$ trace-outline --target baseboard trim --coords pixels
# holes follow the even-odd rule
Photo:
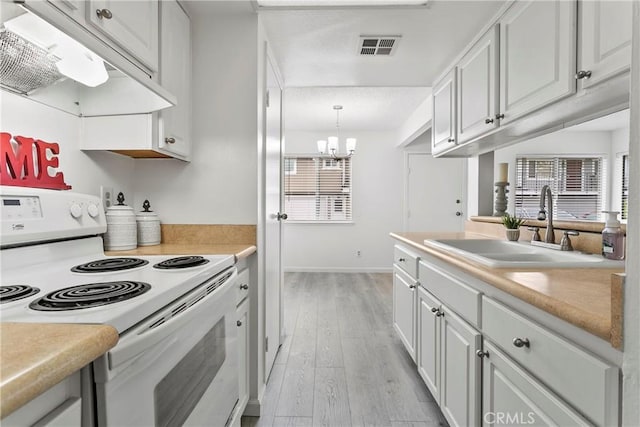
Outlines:
[[[253,400],[248,401],[243,414],[245,416],[260,417],[261,413],[261,405],[260,401],[251,399]]]
[[[284,272],[320,272],[343,273],[392,273],[394,268],[390,267],[368,267],[364,268],[352,267],[283,267]]]

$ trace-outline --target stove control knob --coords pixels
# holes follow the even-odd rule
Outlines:
[[[87,210],[88,213],[91,218],[95,218],[97,217],[99,213],[99,209],[97,205],[93,203],[92,203],[88,205]]]
[[[77,203],[73,203],[70,207],[70,213],[72,217],[77,219],[81,217],[82,215],[82,209],[81,205]]]

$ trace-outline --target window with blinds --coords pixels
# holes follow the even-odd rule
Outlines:
[[[352,191],[351,178],[352,158],[338,160],[320,156],[284,156],[284,207],[288,217],[288,221],[313,222],[352,222]]]
[[[621,204],[620,208],[621,212],[621,220],[628,220],[628,205],[629,183],[629,160],[628,155],[623,155],[621,168],[622,172],[621,193]]]
[[[516,160],[516,190],[515,199],[516,215],[525,218],[536,218],[539,212],[540,194],[543,186],[549,185],[553,195],[553,205],[554,219],[563,220],[600,220],[602,207],[605,170],[605,161],[600,157],[519,157]]]

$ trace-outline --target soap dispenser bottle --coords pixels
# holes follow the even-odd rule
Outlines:
[[[602,255],[606,258],[616,260],[622,260],[624,257],[624,234],[620,226],[620,223],[617,218],[619,212],[615,211],[602,211],[606,215],[605,222],[605,227],[602,232]]]

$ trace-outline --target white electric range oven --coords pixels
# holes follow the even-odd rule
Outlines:
[[[237,330],[235,315],[235,287],[237,275],[234,256],[179,256],[108,257],[104,255],[101,234],[107,230],[105,216],[99,198],[66,191],[44,190],[2,186],[0,190],[2,215],[1,246],[0,320],[4,322],[106,324],[115,327],[121,336],[116,346],[83,371],[82,385],[83,425],[122,426],[227,425],[238,399]]]

